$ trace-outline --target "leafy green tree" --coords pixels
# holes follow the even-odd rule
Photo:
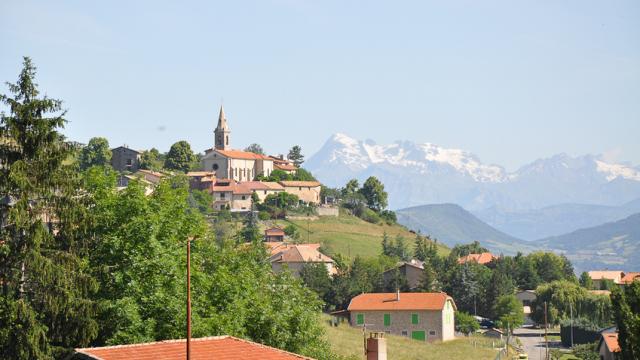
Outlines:
[[[320,299],[327,301],[327,296],[331,290],[332,283],[326,267],[323,263],[306,263],[303,267],[300,273],[300,277],[305,285],[316,293]]]
[[[92,166],[106,166],[110,164],[112,154],[107,139],[102,137],[93,137],[85,147],[81,150],[79,158],[80,169],[86,169]]]
[[[343,196],[351,195],[357,193],[359,188],[359,184],[357,179],[350,179],[352,180],[348,181],[344,188],[340,189]]]
[[[285,234],[295,241],[296,243],[300,238],[300,233],[298,229],[295,225],[291,224],[289,224],[283,229]]]
[[[516,275],[515,279],[518,288],[528,290],[532,290],[537,288],[542,281],[539,276],[534,262],[529,256],[523,256],[519,254],[515,256],[516,271],[515,269]]]
[[[302,155],[302,150],[300,146],[296,145],[290,149],[287,157],[290,161],[294,163],[295,166],[300,167],[304,161],[304,155]]]
[[[396,213],[390,210],[384,210],[380,212],[380,217],[386,224],[391,225],[397,223],[397,218]]]
[[[163,163],[164,163],[162,154],[155,148],[151,148],[151,149],[143,152],[141,156],[140,167],[142,169],[157,171],[161,170],[163,167]]]
[[[375,211],[380,211],[387,207],[387,202],[388,194],[384,189],[384,185],[375,177],[371,175],[364,183],[362,187],[359,191],[364,198],[368,207]]]
[[[188,201],[192,208],[196,209],[203,215],[210,215],[213,211],[212,205],[213,201],[212,195],[208,192],[204,190],[193,189],[190,192],[188,199]]]
[[[423,264],[424,269],[423,270],[422,276],[420,280],[420,290],[427,292],[435,292],[440,291],[440,288],[436,273],[432,266],[428,261]]]
[[[63,358],[75,347],[87,346],[96,337],[98,326],[95,319],[95,303],[89,298],[97,290],[95,280],[89,275],[85,259],[89,246],[84,235],[86,206],[81,195],[75,170],[65,162],[72,152],[59,132],[65,122],[60,100],[40,96],[35,80],[36,68],[26,56],[17,83],[8,85],[10,95],[0,95],[0,101],[8,106],[9,114],[0,113],[0,188],[0,313],[0,359],[44,359]]]
[[[465,312],[461,311],[457,311],[455,314],[455,330],[461,332],[468,336],[470,334],[474,333],[479,330],[480,326],[477,320],[471,315]]]
[[[492,272],[491,278],[486,289],[486,295],[484,298],[488,301],[485,307],[487,315],[491,318],[499,318],[494,303],[496,300],[504,296],[514,295],[515,289],[512,279],[508,275],[496,269]]]
[[[621,359],[626,360],[636,359],[640,358],[640,281],[633,281],[632,283],[625,286],[623,290],[616,288],[613,289],[611,296],[614,317],[618,330],[619,335],[618,340],[621,351]]]
[[[475,241],[469,244],[461,244],[455,245],[451,251],[450,256],[458,258],[466,256],[470,254],[476,254],[486,252],[489,250],[483,247],[482,247],[478,241]]]
[[[565,279],[565,262],[563,258],[551,252],[536,252],[528,255],[533,260],[537,272],[540,278],[543,282],[548,283],[553,281]]]
[[[586,289],[571,281],[563,280],[559,280],[546,284],[540,285],[536,290],[536,299],[532,307],[532,311],[531,318],[539,324],[544,322],[544,302],[547,302],[548,310],[548,323],[553,325],[559,324],[561,320],[569,319],[572,311],[574,318],[582,317],[588,318],[595,324],[601,327],[608,326],[611,320],[611,302],[608,296],[590,294]]]
[[[513,330],[523,325],[524,321],[524,315],[522,303],[517,299],[515,295],[503,295],[497,299],[494,311],[502,329],[509,329],[510,333],[513,334]]]
[[[293,180],[302,181],[316,181],[316,178],[307,170],[303,168],[298,168],[293,176]]]
[[[263,182],[264,181],[275,182],[282,181],[293,180],[293,176],[284,171],[279,169],[274,169],[268,177],[262,177]]]
[[[581,286],[589,290],[593,289],[593,282],[591,278],[587,272],[582,272],[579,281]]]
[[[597,342],[586,344],[575,345],[572,349],[573,355],[578,358],[582,360],[598,360],[600,359],[598,351],[598,340]]]
[[[194,155],[188,142],[184,141],[178,141],[172,145],[167,155],[165,160],[164,167],[171,170],[175,170],[179,171],[186,172],[190,170],[194,159]]]
[[[263,149],[262,146],[256,143],[253,143],[244,149],[244,151],[253,153],[263,155],[265,154]]]
[[[466,263],[459,266],[456,261],[453,265],[449,265],[449,272],[442,278],[443,282],[442,287],[444,291],[455,299],[458,309],[474,314],[478,314],[478,310],[482,310],[482,299],[483,291],[488,285],[491,274],[491,270],[485,266],[475,263]]]

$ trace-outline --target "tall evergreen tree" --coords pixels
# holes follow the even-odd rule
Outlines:
[[[62,101],[40,96],[35,81],[36,69],[29,58],[25,57],[22,71],[16,84],[8,84],[11,95],[1,95],[0,100],[10,108],[9,115],[2,114],[0,118],[0,233],[0,350],[0,359],[41,359],[62,358],[71,348],[86,346],[97,334],[97,324],[94,318],[94,303],[88,298],[96,289],[96,283],[89,275],[82,257],[87,246],[80,231],[83,227],[83,206],[77,203],[82,199],[77,190],[78,185],[75,169],[65,163],[72,152],[58,131],[65,123]]]
[[[304,161],[304,155],[302,154],[302,150],[300,146],[296,145],[290,149],[287,158],[292,162],[298,167],[300,167]]]

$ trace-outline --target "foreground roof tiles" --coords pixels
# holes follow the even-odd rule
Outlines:
[[[445,293],[440,292],[438,293],[400,293],[398,298],[398,293],[367,293],[356,296],[351,301],[348,307],[349,311],[404,310],[436,310],[438,311],[443,309],[447,300],[451,300],[455,309],[455,305],[452,298]]]
[[[306,357],[249,341],[229,336],[210,337],[191,339],[191,359],[196,360],[206,359],[227,360],[288,360],[311,359]],[[73,358],[104,360],[123,360],[127,359],[148,360],[182,360],[186,358],[186,339],[180,339],[148,343],[125,345],[90,348],[76,349],[76,353],[82,355]]]
[[[620,353],[621,349],[618,342],[618,333],[603,333],[602,335],[604,341],[610,352],[614,353],[619,351]]]

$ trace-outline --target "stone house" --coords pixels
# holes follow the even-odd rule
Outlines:
[[[298,196],[299,200],[305,203],[312,204],[320,204],[321,183],[314,181],[280,181],[279,184],[283,186],[285,192]]]
[[[142,153],[136,150],[130,149],[126,145],[111,149],[112,155],[111,164],[114,169],[118,171],[128,171],[133,172],[137,171],[140,165],[140,160]]]
[[[221,210],[227,208],[231,211],[251,211],[252,202],[251,198],[252,190],[248,187],[231,179],[217,179],[212,188],[213,206],[214,210]]]
[[[216,179],[215,172],[201,171],[192,171],[194,172],[189,172],[185,175],[189,178],[189,183],[190,189],[212,191],[212,189]]]
[[[272,270],[277,273],[286,268],[288,268],[294,276],[299,277],[304,265],[310,263],[320,263],[324,264],[329,274],[333,275],[337,273],[334,260],[319,251],[320,244],[295,244],[275,243],[267,243],[271,253],[270,260],[272,266]]]
[[[283,242],[284,240],[285,233],[284,232],[281,228],[274,227],[265,230],[265,241],[268,242]]]
[[[405,282],[409,289],[416,289],[421,285],[424,269],[423,262],[419,260],[413,259],[409,262],[402,262],[396,267],[388,270],[383,273],[383,277],[385,286],[390,287],[394,286],[394,283],[399,277]]]
[[[368,331],[377,331],[395,335],[406,336],[419,341],[445,341],[454,339],[454,314],[457,309],[452,298],[444,293],[397,293],[367,293],[356,296],[351,301],[348,307],[349,317],[351,326],[358,327],[365,326]]]
[[[615,360],[619,358],[619,354],[621,350],[618,341],[618,333],[602,333],[602,336],[598,344],[598,352],[601,360]]]

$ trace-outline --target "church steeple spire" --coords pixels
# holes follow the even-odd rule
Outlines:
[[[230,131],[228,126],[226,117],[225,115],[223,106],[221,104],[217,126],[214,132],[215,136],[215,149],[224,150],[229,150],[229,139]]]

